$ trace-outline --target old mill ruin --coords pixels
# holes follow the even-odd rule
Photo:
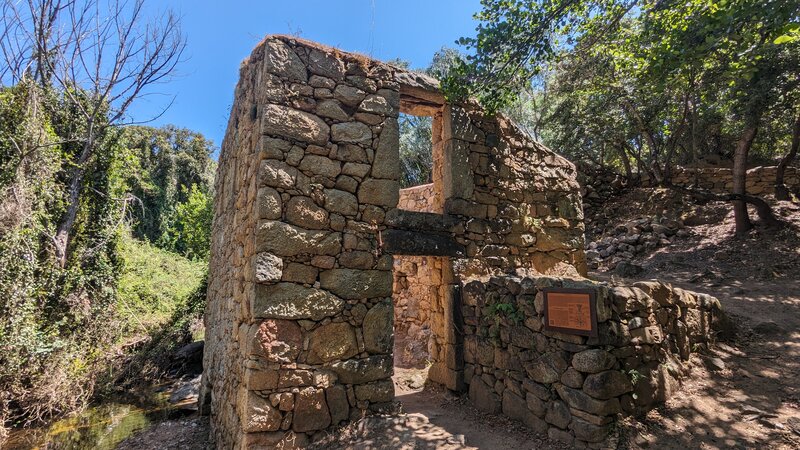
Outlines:
[[[219,162],[213,230],[206,324],[202,410],[210,415],[217,448],[291,448],[308,446],[323,433],[369,414],[396,410],[392,364],[404,358],[394,343],[415,344],[432,364],[427,377],[451,390],[466,393],[477,407],[514,418],[536,431],[578,447],[600,448],[616,416],[644,411],[677,391],[689,354],[712,340],[712,323],[722,317],[717,299],[654,281],[615,286],[586,279],[583,214],[574,164],[526,136],[508,118],[484,114],[475,103],[448,104],[432,78],[357,55],[287,36],[269,36],[244,61]],[[398,114],[432,117],[433,183],[400,190]],[[543,329],[543,288],[588,288],[596,296],[596,336],[582,336]]]

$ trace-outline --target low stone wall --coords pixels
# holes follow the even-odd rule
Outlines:
[[[421,212],[436,212],[433,200],[435,196],[434,185],[430,183],[400,190],[400,195],[398,205],[398,209]]]
[[[487,281],[475,280],[466,284],[463,291],[465,381],[469,383],[469,398],[480,408],[518,420],[534,430],[578,448],[603,448],[611,425],[619,413],[640,413],[669,398],[679,387],[679,380],[687,371],[684,365],[692,352],[709,344],[713,340],[712,324],[722,317],[719,301],[712,296],[690,292],[654,281],[636,283],[631,286],[610,286],[592,281],[545,277],[534,278],[494,277]],[[596,291],[599,334],[597,338],[572,335],[544,330],[542,287],[588,288]]]
[[[731,192],[733,185],[732,170],[728,168],[681,168],[676,169],[672,177],[672,181],[675,185],[688,187],[697,184],[700,188],[717,193],[726,193]],[[774,194],[775,178],[777,167],[773,166],[765,167],[761,166],[747,170],[746,192],[755,195]],[[800,169],[793,167],[787,167],[784,184],[792,191],[800,190]],[[652,185],[651,180],[645,176],[642,181],[642,185],[647,187]]]

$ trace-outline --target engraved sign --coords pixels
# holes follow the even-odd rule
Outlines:
[[[548,288],[543,290],[545,315],[545,329],[570,334],[589,336],[597,336],[596,300],[594,291],[589,289]]]

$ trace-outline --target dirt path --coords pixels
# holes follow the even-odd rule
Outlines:
[[[777,211],[795,227],[776,232],[760,228],[741,238],[733,237],[733,216],[727,213],[718,223],[689,228],[691,236],[653,254],[636,260],[645,270],[637,279],[659,278],[690,290],[708,293],[719,298],[724,309],[737,325],[738,333],[731,341],[719,343],[705,359],[698,360],[678,395],[637,422],[628,419],[623,435],[626,448],[693,449],[800,449],[800,238],[798,231],[800,212],[798,205],[785,204]],[[721,370],[713,367],[713,358],[719,358],[725,367]],[[609,278],[608,274],[592,274],[598,278]]]

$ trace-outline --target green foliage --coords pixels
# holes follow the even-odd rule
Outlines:
[[[4,183],[0,197],[0,350],[0,419],[25,423],[74,410],[87,400],[92,391],[98,370],[106,364],[112,355],[102,350],[114,340],[113,315],[108,307],[113,303],[115,281],[119,268],[116,250],[118,211],[111,189],[110,158],[100,158],[91,162],[91,167],[99,169],[85,179],[86,195],[76,223],[76,231],[70,243],[75,256],[64,270],[52,264],[51,239],[55,232],[55,225],[63,212],[66,187],[63,175],[75,150],[73,142],[66,142],[62,134],[71,127],[80,126],[81,120],[70,111],[55,112],[61,103],[57,95],[26,81],[0,91],[0,117],[15,117],[14,121],[0,123],[0,154],[12,155],[12,163],[2,166],[0,176]],[[112,136],[102,135],[102,143],[109,146],[111,158],[116,153]]]
[[[431,131],[432,121],[431,117],[415,116],[401,113],[399,119],[400,138],[399,147],[401,170],[400,184],[402,189],[432,182],[431,173],[433,164],[432,149],[432,138]]]
[[[504,316],[516,324],[521,323],[524,319],[522,312],[518,310],[514,304],[503,302],[498,302],[492,304],[487,307],[487,311],[490,317],[494,318],[495,322],[498,323],[501,316]]]
[[[207,259],[210,251],[210,237],[213,214],[213,198],[209,193],[202,191],[195,183],[191,188],[185,201],[176,206],[174,212],[166,223],[166,228],[159,242],[162,247],[166,248],[192,259]]]
[[[180,221],[204,219],[197,209],[203,202],[203,195],[207,201],[213,196],[213,182],[217,164],[210,158],[215,149],[212,143],[196,132],[172,126],[166,126],[161,128],[141,127],[126,128],[121,139],[126,151],[124,159],[127,167],[124,180],[131,194],[139,200],[137,207],[131,209],[135,237],[148,240],[165,249],[176,251],[187,256],[206,258],[208,244],[197,241],[201,236],[194,235],[191,242],[180,242],[179,234],[185,225],[191,231],[198,223],[184,223]],[[180,205],[185,205],[193,194],[192,204],[182,207],[181,217],[177,216]]]
[[[639,0],[573,0],[527,1],[483,0],[482,9],[475,17],[479,22],[475,36],[458,41],[468,49],[442,84],[450,97],[475,96],[490,110],[508,108],[526,97],[534,101],[521,103],[535,126],[526,128],[536,137],[575,160],[583,160],[631,173],[648,172],[657,179],[667,178],[673,165],[692,163],[709,154],[729,158],[743,128],[752,123],[770,132],[759,134],[752,153],[766,161],[787,148],[798,98],[800,43],[797,38],[800,4],[786,0],[692,0],[687,2]]]
[[[56,93],[25,81],[13,87],[0,89],[0,235],[0,424],[31,424],[79,409],[100,389],[105,390],[129,357],[119,358],[141,348],[153,336],[171,336],[157,348],[164,352],[197,330],[198,316],[204,306],[206,262],[211,214],[211,182],[214,163],[210,159],[210,145],[197,134],[186,131],[162,130],[174,147],[164,153],[170,157],[146,159],[128,146],[130,137],[110,127],[95,135],[100,150],[82,164],[86,171],[80,186],[79,206],[69,243],[70,256],[64,269],[54,264],[52,240],[67,205],[68,184],[83,146],[74,138],[86,124],[84,118]],[[196,262],[130,237],[125,213],[138,210],[131,191],[152,185],[157,199],[149,198],[158,218],[152,227],[168,237],[169,250],[180,250]],[[160,206],[166,206],[169,211],[163,215]]]
[[[207,270],[207,264],[202,261],[193,261],[159,248],[149,243],[137,240],[128,235],[123,237],[120,244],[123,267],[118,281],[117,314],[128,327],[139,327],[139,331],[134,329],[129,332],[142,331],[150,333],[155,329],[164,325],[175,312],[183,307],[189,297],[199,288]]]

